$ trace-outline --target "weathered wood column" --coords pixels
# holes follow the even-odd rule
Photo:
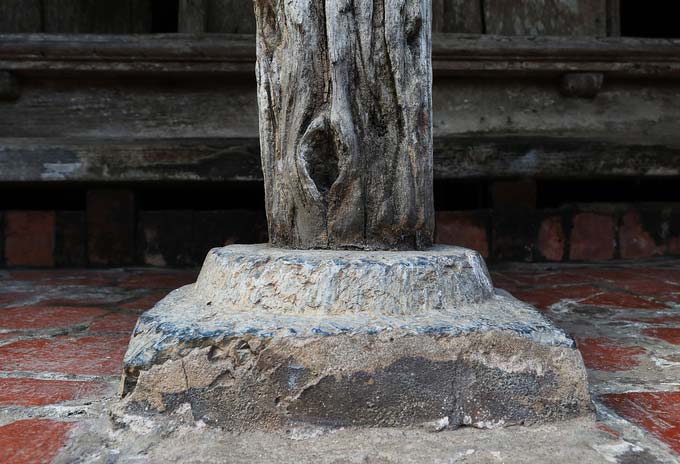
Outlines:
[[[255,0],[257,24],[257,68],[261,147],[270,241],[275,246],[297,248],[372,249],[420,249],[431,246],[434,222],[432,191],[431,78],[431,2],[427,0]]]

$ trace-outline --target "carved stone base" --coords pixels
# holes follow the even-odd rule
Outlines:
[[[336,426],[396,426],[438,421],[441,425],[490,427],[573,417],[589,413],[591,406],[583,362],[571,339],[533,308],[492,287],[484,262],[476,252],[454,247],[437,247],[421,252],[311,251],[286,250],[257,246],[231,246],[210,251],[196,283],[176,290],[140,317],[126,356],[122,390],[129,407],[168,411],[190,402],[195,418],[233,429],[281,427],[296,423]]]

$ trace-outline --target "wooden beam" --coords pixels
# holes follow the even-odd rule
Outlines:
[[[87,182],[116,182],[189,181],[212,182],[235,181],[262,181],[258,139],[178,139],[126,140],[0,139],[0,182],[68,181]],[[529,177],[538,179],[571,178],[665,177],[680,176],[680,140],[603,139],[532,136],[493,136],[476,135],[434,138],[434,179],[510,178]]]
[[[133,36],[123,35],[62,35],[56,34],[0,35],[0,69],[33,74],[40,73],[108,73],[175,74],[190,77],[197,74],[254,74],[255,43],[253,35],[227,34],[194,35],[178,34]],[[435,76],[516,76],[525,77],[558,76],[566,72],[601,72],[608,76],[618,76],[630,78],[680,78],[680,39],[599,38],[589,37],[504,37],[484,35],[434,34],[432,58]]]

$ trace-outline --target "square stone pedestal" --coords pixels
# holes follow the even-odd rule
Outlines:
[[[534,308],[493,287],[483,260],[475,251],[454,247],[437,247],[424,251],[392,252],[287,250],[261,245],[234,245],[210,251],[196,283],[177,289],[140,317],[127,353],[121,389],[127,406],[164,412],[190,402],[195,418],[230,429],[275,428],[301,423],[328,426],[402,426],[437,421],[444,426],[470,425],[485,428],[575,417],[591,412],[585,368],[572,339],[553,325]]]

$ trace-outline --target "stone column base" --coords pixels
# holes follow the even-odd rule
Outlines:
[[[403,426],[436,421],[443,426],[471,425],[485,428],[575,417],[591,411],[585,368],[573,341],[532,307],[492,287],[484,262],[476,252],[455,247],[438,247],[422,252],[308,251],[274,249],[264,245],[217,248],[209,253],[197,282],[174,291],[139,319],[126,356],[121,391],[129,407],[168,411],[189,402],[196,418],[231,429],[276,428],[298,423],[332,426]]]

